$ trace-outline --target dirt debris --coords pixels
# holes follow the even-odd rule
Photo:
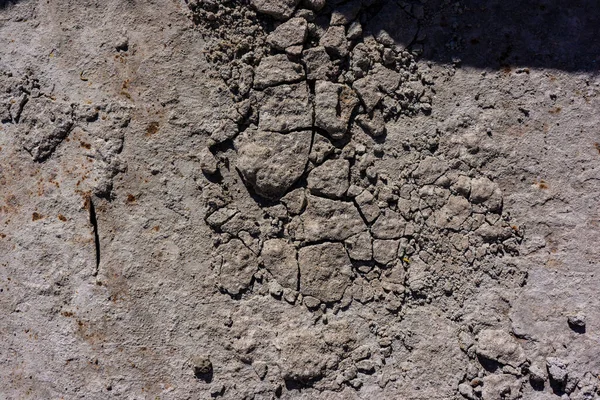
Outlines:
[[[386,139],[387,125],[402,115],[408,118],[429,114],[435,105],[430,100],[434,87],[420,72],[415,56],[382,32],[375,35],[368,30],[368,7],[354,1],[339,6],[313,6],[311,12],[298,12],[290,19],[295,4],[288,3],[275,6],[264,0],[254,8],[283,22],[264,21],[266,39],[245,48],[253,57],[241,57],[253,71],[254,83],[247,96],[251,111],[235,144],[236,153],[227,155],[240,173],[249,189],[272,204],[285,203],[285,211],[270,222],[274,229],[259,229],[255,235],[261,249],[261,264],[270,274],[261,274],[252,290],[247,274],[243,288],[253,292],[261,281],[268,281],[270,295],[282,299],[284,289],[298,291],[298,299],[289,302],[305,307],[323,321],[328,308],[335,310],[353,298],[363,305],[376,302],[387,312],[397,314],[407,307],[439,301],[449,296],[460,303],[476,282],[458,271],[482,266],[514,250],[502,243],[521,240],[503,214],[502,193],[493,181],[470,168],[463,170],[450,153],[421,150],[411,154],[386,154],[379,145],[371,145],[368,137]],[[477,356],[518,369],[526,360],[524,353],[508,334],[487,330],[480,333]],[[328,374],[324,361],[295,373],[286,373],[284,378],[304,384],[317,378],[322,382]],[[508,390],[518,396],[520,383],[507,378],[493,377],[480,395],[490,398]],[[382,158],[405,160],[405,170],[393,177],[381,175],[374,165]],[[214,56],[215,69],[239,68],[239,60],[230,61]],[[370,374],[377,370],[372,360],[364,360],[354,368],[361,374]],[[213,33],[214,37],[237,39],[224,25]],[[253,15],[240,3],[224,11],[241,15]],[[231,252],[225,243],[216,248],[226,266]],[[224,82],[235,95],[240,84],[227,76]],[[345,382],[357,390],[363,383],[352,378]],[[321,16],[332,16],[326,25],[315,25]],[[302,51],[289,52],[293,46],[303,46]],[[472,391],[463,388],[464,396],[471,396]],[[246,215],[259,222],[260,215]],[[232,241],[239,233],[230,231]],[[443,268],[448,262],[456,267]],[[259,209],[264,207],[257,198]]]

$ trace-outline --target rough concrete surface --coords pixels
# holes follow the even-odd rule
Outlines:
[[[600,249],[600,57],[600,11],[596,2],[435,0],[0,0],[0,399],[528,399],[600,399]]]

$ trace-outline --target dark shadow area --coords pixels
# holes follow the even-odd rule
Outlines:
[[[535,391],[543,391],[545,386],[544,381],[542,380],[537,380],[530,377],[530,380],[529,380],[532,387]]]
[[[570,328],[570,329],[579,334],[584,334],[586,333],[586,329],[585,325],[581,325],[575,324],[569,321],[568,324]]]
[[[314,385],[314,383],[320,380],[321,378],[319,377],[311,380],[302,381],[304,380],[286,379],[284,379],[285,386],[288,391],[296,391],[301,392],[305,389],[310,388]]]
[[[482,367],[487,371],[492,373],[502,368],[502,365],[498,362],[494,360],[488,359],[477,354],[477,358]]]
[[[565,392],[565,383],[563,382],[559,382],[552,379],[550,379],[550,386],[553,392],[556,396],[561,396],[566,393]]]
[[[566,2],[555,0],[536,0],[527,2],[515,0],[493,0],[489,1],[465,0],[460,2],[440,0],[428,0],[423,7],[416,0],[412,6],[402,7],[394,0],[385,0],[381,6],[372,11],[366,29],[376,35],[384,29],[397,42],[408,46],[413,50],[422,51],[422,58],[438,63],[454,63],[484,69],[503,69],[525,67],[560,69],[567,71],[596,71],[600,63],[600,2],[593,0],[578,0]]]
[[[207,383],[211,383],[213,379],[213,371],[212,371],[205,373],[195,372],[195,377],[198,379],[203,381]]]
[[[9,6],[17,3],[20,0],[0,0],[0,10]]]

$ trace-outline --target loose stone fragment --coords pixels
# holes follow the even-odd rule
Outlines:
[[[254,87],[258,89],[263,89],[272,86],[279,85],[285,83],[291,83],[296,82],[304,78],[304,70],[302,66],[289,60],[285,54],[272,56],[263,58],[258,66],[255,70]]]
[[[495,212],[501,210],[503,199],[502,192],[497,184],[485,177],[475,179],[471,180],[471,188],[469,197],[472,202],[476,204],[481,204],[489,209],[489,211]]]
[[[316,15],[315,11],[308,9],[304,8],[301,8],[297,9],[294,15],[294,17],[302,18],[309,22],[314,22],[316,17]]]
[[[206,221],[208,225],[215,229],[219,228],[226,222],[234,216],[238,211],[237,209],[224,208],[220,208],[206,217]]]
[[[474,393],[473,389],[471,385],[467,383],[463,383],[458,386],[459,393],[465,398],[469,400],[476,400],[477,398]]]
[[[339,58],[347,56],[349,52],[348,43],[346,37],[345,26],[330,26],[326,32],[323,36],[320,41],[320,45],[324,47],[327,52],[333,57],[337,57]]]
[[[270,281],[268,286],[269,292],[271,295],[278,298],[282,296],[284,288],[275,280],[271,281]]]
[[[371,374],[376,371],[375,370],[375,366],[372,360],[361,360],[356,363],[357,370],[360,372],[367,374]]]
[[[400,74],[394,70],[386,67],[380,64],[376,64],[371,71],[370,76],[373,80],[377,86],[383,93],[392,94],[399,88],[402,81],[402,78]]]
[[[257,235],[261,233],[256,224],[256,219],[251,215],[241,212],[237,212],[234,216],[221,225],[221,231],[227,233],[231,234],[233,236],[239,236],[241,231],[244,231],[250,234]]]
[[[546,364],[550,380],[560,387],[564,387],[565,384],[566,386],[568,374],[567,370],[568,364],[562,360],[558,358],[554,357],[547,357],[546,360]]]
[[[417,293],[423,293],[426,288],[430,285],[430,279],[429,266],[418,256],[410,258],[410,267],[408,273],[408,277],[406,281],[408,287],[412,292]]]
[[[312,147],[311,152],[309,157],[310,161],[317,165],[322,164],[329,155],[332,154],[335,148],[327,138],[320,134],[315,133]]]
[[[351,184],[348,189],[347,194],[350,197],[354,198],[359,195],[363,192],[363,188],[357,185],[353,184]]]
[[[483,378],[483,389],[480,397],[484,400],[499,400],[497,399],[516,400],[521,398],[521,393],[522,381],[512,375],[506,374],[492,374]]]
[[[352,358],[355,362],[360,360],[367,359],[371,357],[371,349],[366,345],[362,346],[361,346],[352,352]]]
[[[266,362],[262,361],[257,361],[252,364],[252,366],[257,375],[261,380],[264,379],[267,374],[268,370],[268,366]]]
[[[282,286],[293,289],[297,289],[298,266],[296,258],[296,250],[294,246],[286,240],[280,239],[271,239],[264,242],[261,254],[262,261],[265,267]]]
[[[284,50],[291,46],[303,44],[306,39],[308,31],[307,22],[304,18],[291,18],[291,19],[281,24],[271,33],[267,36],[267,42],[275,48],[279,50]]]
[[[312,296],[326,302],[332,302],[340,300],[349,284],[352,274],[351,263],[345,250],[341,243],[325,243],[304,247],[299,250],[298,262],[300,266],[300,290],[302,294]]]
[[[306,205],[306,196],[303,189],[299,188],[288,192],[281,200],[291,215],[297,215],[301,213],[304,209]]]
[[[448,164],[443,160],[439,159],[435,157],[427,157],[420,162],[419,165],[412,175],[418,185],[429,185],[433,183],[448,170]]]
[[[544,383],[548,376],[546,370],[541,368],[538,365],[534,364],[529,367],[529,378],[533,385],[543,386]]]
[[[210,391],[211,397],[215,398],[223,395],[226,389],[226,386],[222,383],[216,383],[212,385],[211,384]]]
[[[374,137],[378,137],[384,135],[386,132],[386,128],[384,119],[381,110],[376,109],[372,111],[371,115],[362,114],[357,117],[356,122],[369,134]]]
[[[302,58],[307,70],[307,80],[328,80],[335,75],[334,67],[328,54],[324,47],[320,46],[312,48],[303,51]]]
[[[439,210],[435,213],[433,218],[437,227],[454,230],[459,230],[463,224],[471,214],[471,204],[464,197],[458,196],[450,196],[447,203]]]
[[[586,322],[586,315],[582,313],[578,313],[575,315],[569,316],[568,319],[568,325],[574,330],[582,333],[585,332]]]
[[[355,19],[359,12],[361,7],[361,0],[351,0],[351,1],[341,6],[335,8],[332,14],[330,25],[347,25]]]
[[[228,118],[222,118],[213,123],[212,129],[210,137],[213,142],[218,144],[234,138],[238,135],[239,131],[239,127],[236,122]]]
[[[303,240],[307,242],[313,242],[325,240],[338,241],[342,241],[353,235],[366,230],[366,226],[364,222],[353,203],[328,199],[311,195],[307,195],[307,206],[305,212],[299,216],[295,217],[290,224],[289,228],[292,235],[296,240]]]
[[[406,224],[406,222],[402,216],[396,212],[389,209],[385,209],[384,213],[380,216],[371,228],[371,232],[374,238],[381,239],[399,239],[403,235]]]
[[[215,175],[218,171],[218,161],[210,151],[208,148],[204,148],[199,154],[200,166],[203,173],[207,175]]]
[[[269,216],[274,218],[283,219],[287,218],[287,211],[286,207],[282,204],[277,204],[273,206],[263,207],[263,211]]]
[[[309,99],[308,88],[306,83],[298,83],[290,85],[281,85],[267,88],[262,93],[256,93],[257,100],[259,105],[258,110],[258,128],[263,131],[284,132],[288,132],[301,129],[312,129],[313,125],[312,109],[312,105]]]
[[[285,53],[289,56],[294,57],[292,58],[296,59],[301,56],[303,49],[302,45],[294,45],[296,46],[291,46],[285,49]]]
[[[303,299],[305,305],[310,309],[316,309],[321,303],[322,302],[318,299],[314,297],[310,296],[304,296]]]
[[[227,243],[222,245],[218,248],[218,252],[222,260],[219,273],[219,281],[221,288],[231,295],[236,295],[248,288],[252,280],[254,274],[258,268],[258,261],[253,253],[238,239],[232,239]]]
[[[258,12],[269,15],[277,19],[287,19],[291,17],[294,11],[300,0],[251,0],[251,4],[255,7]]]
[[[308,176],[308,188],[312,194],[318,195],[330,198],[337,199],[342,198],[345,194],[349,186],[349,179],[350,165],[348,160],[343,159],[327,160],[321,165],[313,169]]]
[[[353,84],[353,89],[355,89],[366,110],[368,113],[372,112],[382,99],[383,95],[378,89],[374,81],[372,81],[370,77],[365,77],[355,81]]]
[[[315,125],[329,133],[333,139],[342,139],[348,130],[350,118],[354,109],[358,104],[358,99],[353,91],[348,86],[324,81],[317,81],[315,88]]]
[[[211,361],[209,357],[204,355],[199,356],[195,356],[192,360],[194,374],[196,378],[206,380],[210,380],[210,375],[213,371],[213,366]]]
[[[123,36],[122,36],[118,38],[118,39],[115,43],[115,50],[124,52],[128,51],[129,45],[129,40],[127,37]]]
[[[301,131],[285,134],[257,131],[236,141],[236,148],[239,155],[237,166],[246,184],[251,186],[259,195],[269,198],[278,199],[290,188],[303,173],[308,159],[312,134],[310,131]]]
[[[312,10],[318,11],[322,9],[325,5],[326,4],[326,0],[303,0],[303,5],[308,8]]]
[[[398,250],[399,242],[398,240],[385,240],[375,239],[373,242],[373,257],[375,261],[381,264],[387,264],[391,262],[396,259]]]
[[[491,243],[508,239],[512,234],[512,229],[507,227],[505,228],[495,225],[491,225],[487,223],[483,223],[475,232],[482,238],[484,242]]]
[[[471,180],[471,185],[470,200],[474,203],[481,203],[487,200],[493,195],[494,191],[497,187],[492,181],[485,177],[475,179]]]
[[[355,40],[360,39],[363,33],[362,25],[361,25],[359,21],[354,21],[349,27],[347,31],[347,39],[350,40]]]
[[[468,176],[461,175],[457,178],[456,182],[450,188],[457,192],[456,193],[468,198],[471,190],[471,180]]]
[[[380,208],[375,204],[375,197],[367,190],[363,190],[359,195],[355,197],[355,201],[359,208],[362,215],[367,223],[371,223],[377,219],[381,212]]]
[[[288,288],[284,288],[283,292],[283,296],[284,300],[290,304],[295,304],[296,301],[298,297],[298,291]]]
[[[351,259],[358,261],[370,261],[373,257],[373,251],[372,238],[369,232],[365,231],[352,236],[345,240],[345,245],[349,255]]]
[[[371,69],[373,65],[373,59],[371,55],[372,49],[367,46],[364,42],[360,42],[353,49],[351,55],[350,64],[352,71],[356,74],[356,78],[361,78],[365,76]],[[362,32],[362,28],[358,22],[354,22],[350,27],[347,35],[350,40],[352,35],[354,35],[354,31],[357,24]]]
[[[381,101],[385,94],[393,95],[400,85],[401,79],[400,74],[377,63],[366,77],[356,80],[353,84],[353,88],[356,90],[368,113],[371,113],[377,105]]]
[[[525,354],[520,345],[513,336],[506,332],[501,330],[482,330],[477,337],[478,341],[476,351],[478,355],[487,359],[492,360],[504,365],[509,365],[516,368],[523,364],[526,360]]]
[[[405,289],[404,285],[406,273],[403,267],[401,262],[397,261],[396,263],[392,264],[392,268],[387,268],[383,271],[381,279],[381,284],[384,289],[399,294],[403,294]]]

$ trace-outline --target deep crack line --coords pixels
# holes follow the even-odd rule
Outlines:
[[[97,276],[99,271],[99,267],[101,258],[100,249],[100,242],[98,224],[96,212],[94,204],[90,196],[88,199],[89,220],[92,225],[94,235],[95,249],[96,263],[95,270],[92,276]]]

